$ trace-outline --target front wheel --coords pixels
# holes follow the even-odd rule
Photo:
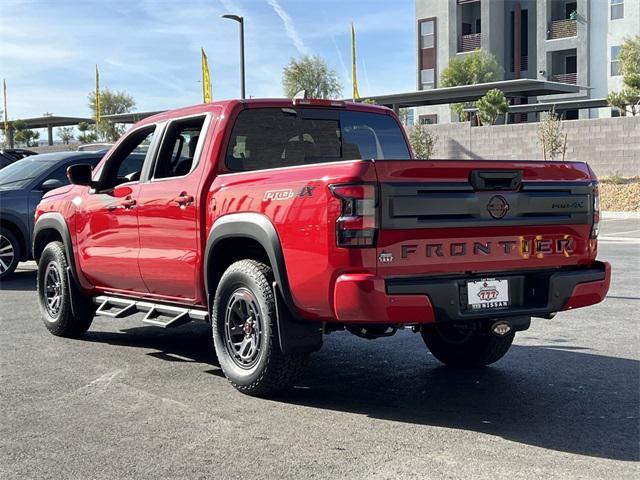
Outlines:
[[[514,330],[503,336],[498,336],[492,333],[483,331],[471,323],[449,323],[438,325],[433,325],[422,329],[422,337],[426,345],[434,356],[441,362],[448,366],[462,368],[480,367],[496,362],[506,354],[512,344],[515,334]]]
[[[75,286],[70,283],[66,272],[68,264],[62,242],[51,242],[44,249],[38,263],[38,273],[37,284],[40,310],[45,325],[52,334],[63,337],[78,337],[85,333],[91,325],[95,312],[90,300],[79,292],[74,291],[75,311],[72,307],[71,290]]]
[[[218,285],[215,296],[212,315],[212,329],[216,352],[221,367],[226,377],[237,390],[248,395],[263,396],[275,393],[292,385],[307,363],[308,355],[286,355],[281,351],[278,339],[277,323],[274,293],[272,288],[273,276],[269,266],[254,260],[241,260],[231,265],[224,273]]]

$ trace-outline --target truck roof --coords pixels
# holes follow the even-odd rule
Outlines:
[[[282,108],[297,106],[307,108],[340,108],[355,111],[364,111],[389,114],[393,111],[387,107],[357,102],[347,101],[335,100],[336,105],[316,104],[312,102],[325,102],[321,100],[309,99],[312,103],[308,104],[294,103],[294,100],[287,98],[254,98],[250,99],[234,99],[222,100],[209,103],[199,104],[166,111],[142,120],[135,125],[142,125],[175,118],[209,112],[218,109],[230,111],[238,105],[244,105],[249,108],[269,107]]]

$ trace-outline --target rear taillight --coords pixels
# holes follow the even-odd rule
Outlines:
[[[598,183],[593,181],[592,185],[593,207],[593,221],[590,239],[596,239],[599,233],[600,209],[600,204]]]
[[[333,195],[341,201],[341,215],[336,221],[336,237],[337,245],[343,247],[372,247],[376,245],[377,227],[376,203],[377,193],[376,184],[354,184],[352,185],[333,185],[329,187]]]

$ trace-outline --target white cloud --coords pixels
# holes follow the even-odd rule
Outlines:
[[[291,39],[298,52],[303,55],[310,55],[311,51],[304,43],[298,32],[292,19],[288,14],[276,0],[266,0],[267,2],[274,10],[283,22],[287,36]]]

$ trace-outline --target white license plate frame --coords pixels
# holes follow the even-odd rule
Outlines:
[[[471,311],[497,310],[502,309],[509,308],[510,304],[509,282],[507,279],[489,278],[484,278],[477,280],[468,280],[466,284],[467,298],[467,309]]]

